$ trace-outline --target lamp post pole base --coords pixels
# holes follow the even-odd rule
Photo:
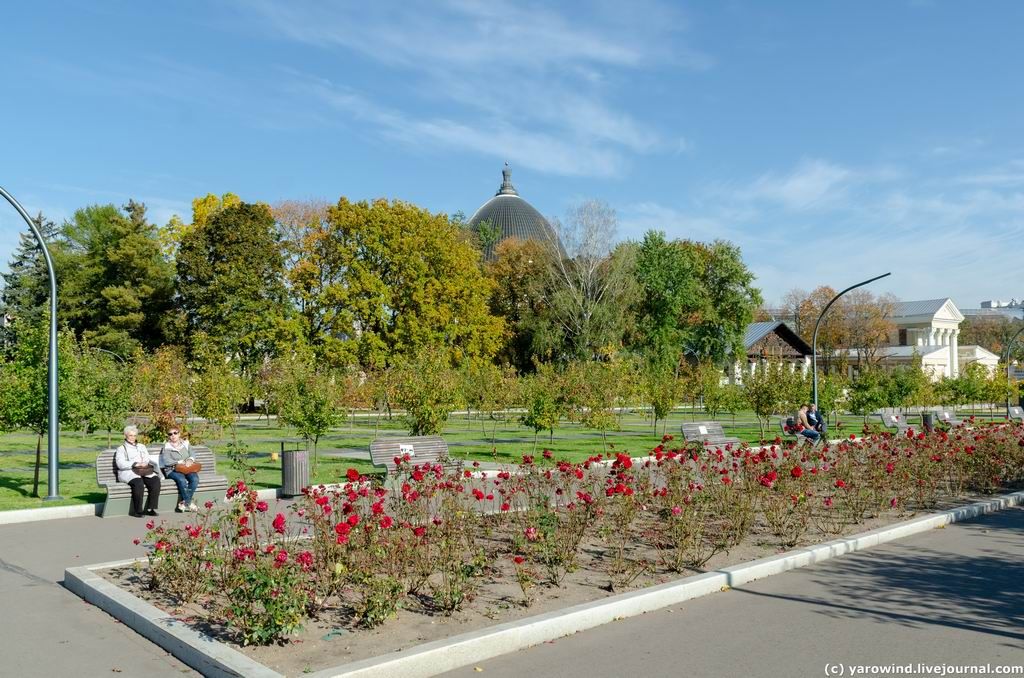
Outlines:
[[[47,495],[43,500],[44,502],[59,501],[63,500],[64,498],[60,495]]]

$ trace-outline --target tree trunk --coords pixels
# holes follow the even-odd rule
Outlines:
[[[33,486],[31,496],[35,497],[39,497],[38,489],[39,485],[39,478],[41,462],[41,445],[42,435],[37,433],[37,441],[34,471]]]
[[[537,439],[539,432],[540,431],[535,429],[535,435],[533,443],[533,448],[532,453],[535,454],[536,450],[537,443]]]

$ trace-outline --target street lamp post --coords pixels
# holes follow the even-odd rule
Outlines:
[[[816,349],[818,332],[821,321],[829,309],[841,296],[854,289],[868,284],[879,279],[889,276],[891,272],[886,273],[848,287],[840,292],[831,299],[820,314],[815,324],[812,345],[812,371],[813,393],[813,402],[817,410],[818,403],[818,384],[817,361],[817,353]]]
[[[1013,335],[1007,344],[1005,356],[1007,380],[1007,388],[1006,405],[1007,417],[1009,418],[1011,403],[1009,387],[1011,376],[1010,351],[1014,342],[1024,331],[1024,327],[1022,327]]]
[[[50,501],[63,499],[58,493],[59,434],[58,358],[57,327],[57,284],[55,271],[51,257],[41,233],[26,211],[19,202],[0,186],[0,193],[18,212],[27,224],[36,238],[42,251],[48,272],[50,291],[48,381],[48,439],[47,443],[48,453],[47,459],[48,467],[48,493],[44,500]]]

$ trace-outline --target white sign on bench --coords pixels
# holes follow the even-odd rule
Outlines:
[[[708,434],[708,430],[706,426],[700,425],[699,427],[698,425],[698,430],[701,435],[706,435]]]
[[[405,457],[403,456],[407,455],[411,457],[415,456],[414,445],[412,444],[400,444],[399,448],[400,452],[400,456]]]

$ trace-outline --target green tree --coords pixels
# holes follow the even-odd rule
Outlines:
[[[280,422],[296,429],[307,442],[312,445],[314,471],[318,462],[318,444],[321,437],[337,425],[342,396],[336,374],[314,368],[311,361],[300,356],[278,359],[277,380],[274,386],[274,400],[277,404]]]
[[[39,497],[39,480],[41,465],[41,442],[48,429],[49,416],[48,399],[48,361],[49,347],[48,322],[45,318],[39,327],[23,328],[11,360],[0,365],[0,428],[7,430],[27,428],[36,434],[36,452],[31,496]],[[58,379],[59,401],[58,420],[60,425],[76,426],[82,422],[82,396],[76,376],[79,361],[78,346],[72,332],[62,332],[58,338]],[[56,493],[56,488],[51,488],[52,493]]]
[[[402,360],[392,370],[395,389],[393,395],[395,404],[406,411],[406,418],[411,435],[438,435],[442,432],[450,414],[460,402],[458,373],[450,366],[446,352],[425,347],[409,359]]]
[[[561,415],[562,384],[555,367],[549,364],[539,364],[536,373],[524,378],[523,383],[525,412],[520,420],[523,425],[534,430],[534,436],[533,451],[536,452],[537,437],[540,431],[548,430],[553,439],[553,430],[558,425]]]
[[[801,376],[793,372],[783,363],[775,361],[762,361],[756,368],[744,375],[743,382],[744,394],[747,402],[757,417],[759,426],[761,440],[765,438],[766,428],[772,415],[795,410],[799,399]]]
[[[131,201],[121,211],[112,205],[92,206],[77,210],[72,219],[63,225],[62,236],[68,260],[64,266],[66,273],[60,282],[60,318],[89,344],[125,356],[130,355],[140,348],[152,349],[165,343],[173,294],[173,269],[162,255],[155,226],[147,220],[144,204]]]
[[[497,351],[504,323],[488,311],[487,302],[491,285],[479,268],[479,254],[447,218],[402,201],[351,202],[344,198],[328,210],[326,221],[309,225],[296,248],[302,253],[300,263],[289,271],[289,284],[300,306],[314,351],[333,365],[358,365],[365,369],[386,366],[415,355],[425,345],[441,351],[453,365],[472,357],[490,358]]]
[[[678,240],[668,242],[662,232],[648,231],[638,249],[636,276],[641,289],[637,313],[637,345],[644,352],[678,359],[684,353],[698,361],[721,365],[730,355],[744,355],[743,337],[755,311],[762,303],[760,292],[753,285],[754,276],[742,261],[739,249],[730,243],[718,240],[710,244]]]
[[[82,426],[85,431],[105,431],[107,435],[107,447],[111,446],[113,432],[121,429],[131,407],[132,397],[132,382],[125,374],[132,369],[131,365],[108,353],[92,349],[87,345],[82,345],[78,360],[75,376],[80,394]]]
[[[132,383],[132,402],[135,410],[149,415],[146,433],[151,437],[161,435],[174,426],[181,426],[191,413],[193,392],[190,372],[182,348],[177,346],[164,346],[148,355],[142,356],[135,362]]]
[[[182,307],[185,312],[188,338],[203,332],[244,376],[255,369],[267,358],[273,356],[288,338],[285,322],[288,314],[283,281],[283,260],[274,220],[269,208],[262,204],[239,203],[216,211],[203,222],[196,217],[192,228],[184,234],[177,255],[178,290]]]
[[[862,372],[852,383],[849,388],[849,407],[851,412],[863,416],[866,424],[868,415],[887,405],[888,398],[887,387],[888,378],[884,372],[878,369],[870,369]]]
[[[7,272],[2,274],[3,288],[0,294],[0,317],[8,318],[9,322],[0,324],[0,332],[6,353],[10,353],[17,338],[19,328],[26,327],[30,331],[41,324],[48,313],[49,291],[49,278],[43,254],[33,233],[26,231],[19,234],[19,243],[8,264]],[[55,223],[47,218],[40,212],[33,220],[46,242],[58,272],[58,278],[62,279],[63,270],[61,253],[62,245],[57,239],[59,231]],[[62,290],[58,289],[59,298]]]

